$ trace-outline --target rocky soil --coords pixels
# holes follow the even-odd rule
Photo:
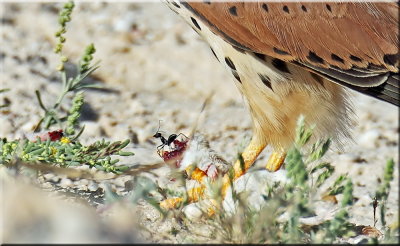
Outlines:
[[[237,151],[251,138],[251,120],[231,77],[213,57],[209,48],[191,28],[163,4],[158,3],[77,3],[68,31],[65,52],[71,63],[77,62],[87,44],[93,42],[97,49],[95,59],[101,60],[101,68],[90,78],[108,89],[88,90],[85,94],[86,100],[82,120],[86,128],[81,138],[86,144],[100,139],[117,140],[132,139],[128,149],[136,154],[122,161],[128,165],[150,165],[161,161],[156,151],[159,141],[152,137],[161,123],[161,129],[168,134],[181,132],[188,135],[197,122],[203,102],[213,91],[214,95],[197,125],[197,130],[206,136],[214,150],[230,162],[234,161]],[[104,204],[104,191],[108,185],[120,195],[127,195],[133,177],[126,176],[100,181],[84,179],[70,179],[60,175],[49,173],[34,181],[21,177],[16,180],[10,176],[10,172],[1,167],[2,187],[1,215],[3,240],[8,243],[103,242],[170,242],[177,243],[206,241],[210,232],[195,222],[183,226],[175,220],[160,221],[160,213],[143,201],[136,207],[123,203],[110,207]],[[57,28],[57,17],[59,4],[39,3],[1,3],[0,89],[9,88],[9,92],[0,94],[0,105],[7,101],[11,103],[9,108],[0,112],[0,136],[12,139],[23,137],[32,131],[42,112],[37,103],[34,91],[40,89],[45,104],[56,99],[61,87],[55,67],[58,63],[58,56],[51,52],[56,41],[53,35]],[[354,125],[354,142],[348,141],[343,150],[332,149],[325,158],[336,167],[335,177],[347,172],[355,184],[354,193],[357,199],[350,212],[352,224],[373,225],[371,202],[387,160],[393,157],[396,163],[395,175],[388,203],[386,218],[389,224],[398,221],[399,183],[398,169],[399,127],[399,111],[396,107],[359,94],[352,94],[358,123]],[[155,169],[150,177],[165,186],[169,184],[169,167]],[[253,170],[263,167],[270,152],[267,148],[258,160]],[[190,228],[198,227],[198,234],[191,233]]]

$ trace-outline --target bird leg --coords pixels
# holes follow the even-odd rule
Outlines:
[[[241,155],[241,161],[240,159],[236,161],[233,167],[234,172],[232,181],[228,173],[225,174],[223,178],[222,190],[221,193],[224,198],[227,190],[230,187],[231,183],[237,179],[245,173],[253,164],[261,152],[267,145],[259,141],[255,138],[253,138],[247,147],[246,147]],[[191,178],[199,181],[202,185],[198,187],[191,189],[187,192],[189,202],[195,202],[204,196],[205,192],[204,193],[205,187],[204,182],[207,175],[202,175],[200,171],[196,168],[190,175]],[[162,208],[167,209],[176,208],[183,199],[178,197],[179,198],[173,198],[167,199],[161,202],[160,205]]]
[[[280,150],[272,152],[267,163],[266,168],[268,171],[273,172],[274,172],[280,169],[280,168],[283,164],[286,156],[286,152],[282,149]]]
[[[233,179],[232,181],[231,181],[228,172],[223,178],[222,194],[224,198],[226,194],[226,191],[230,186],[231,183],[247,172],[248,169],[252,166],[259,155],[266,146],[267,145],[261,142],[257,140],[259,139],[253,137],[251,141],[247,147],[244,150],[241,155],[242,159],[236,160],[236,161],[233,167],[234,172]]]
[[[261,152],[266,146],[266,144],[260,144],[260,142],[253,138],[249,145],[245,149],[241,155],[242,159],[236,161],[233,167],[234,172],[232,181],[228,173],[225,174],[223,178],[221,194],[224,198],[227,191],[231,184],[246,172],[254,163],[257,158]],[[191,179],[197,180],[201,185],[201,186],[188,190],[187,197],[189,203],[200,201],[199,200],[204,197],[205,193],[206,185],[205,187],[204,182],[207,176],[204,172],[197,168],[190,173]],[[275,151],[271,154],[266,166],[266,169],[269,171],[274,172],[280,169],[284,162],[286,156],[286,152],[282,149]],[[174,198],[167,199],[161,202],[160,206],[165,209],[169,209],[176,208],[180,203],[184,201],[183,198],[178,197]],[[212,213],[214,211],[209,211]]]

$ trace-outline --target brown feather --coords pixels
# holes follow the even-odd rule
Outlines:
[[[346,70],[353,67],[366,68],[371,64],[382,67],[387,71],[398,72],[398,55],[394,61],[388,62],[387,55],[399,54],[399,30],[398,21],[399,5],[395,2],[353,2],[339,3],[333,2],[325,3],[295,2],[291,3],[265,2],[213,2],[209,4],[198,2],[184,3],[196,15],[209,24],[211,29],[233,45],[255,52],[278,58],[287,61],[294,61],[328,69],[332,65],[338,68]],[[263,4],[267,5],[267,11]]]

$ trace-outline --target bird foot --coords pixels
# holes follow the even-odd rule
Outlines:
[[[260,142],[253,139],[243,152],[240,159],[236,161],[233,167],[233,177],[227,171],[222,178],[222,183],[221,194],[224,198],[228,189],[234,181],[244,174],[251,166],[255,161],[258,156],[265,147],[265,144],[260,144]],[[213,170],[202,170],[197,167],[193,169],[187,167],[185,170],[190,178],[190,179],[195,180],[200,183],[200,186],[195,188],[189,189],[187,193],[187,201],[190,203],[199,201],[201,199],[207,198],[206,192],[206,188],[205,184],[209,177],[208,172]],[[185,199],[178,197],[170,198],[163,201],[159,204],[162,208],[167,209],[177,208]],[[210,180],[213,182],[214,178]],[[211,214],[215,212],[210,211]]]

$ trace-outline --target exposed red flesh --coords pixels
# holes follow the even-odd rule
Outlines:
[[[50,138],[51,141],[55,141],[60,140],[63,136],[63,130],[58,130],[54,131],[48,132],[48,134]]]
[[[174,146],[172,150],[170,151],[164,151],[162,155],[163,160],[169,165],[178,168],[180,167],[180,163],[182,159],[183,154],[186,149],[188,140],[184,141],[174,140]]]

